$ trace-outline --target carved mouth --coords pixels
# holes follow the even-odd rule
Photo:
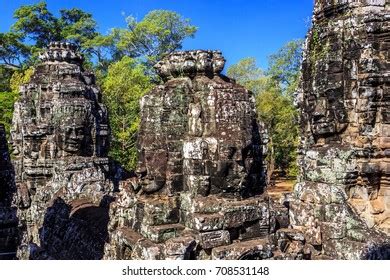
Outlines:
[[[69,151],[74,152],[79,150],[81,145],[80,144],[79,142],[75,141],[70,141],[66,142],[66,150]]]
[[[335,128],[333,124],[331,124],[324,122],[318,123],[318,122],[313,124],[313,132],[315,132],[317,134],[322,134],[333,133],[335,132]]]

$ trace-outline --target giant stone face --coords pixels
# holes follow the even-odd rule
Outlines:
[[[388,40],[390,27],[388,17],[388,5],[383,1],[353,0],[337,1],[317,0],[314,8],[313,25],[306,40],[299,93],[297,99],[300,111],[301,140],[299,162],[301,169],[299,182],[295,191],[300,204],[292,203],[294,218],[293,224],[308,226],[311,231],[317,231],[317,236],[322,235],[323,240],[315,240],[317,245],[321,244],[333,258],[359,258],[359,250],[365,246],[364,242],[353,249],[347,247],[351,245],[349,238],[356,235],[350,224],[352,219],[359,230],[375,229],[363,237],[368,241],[377,236],[375,230],[379,229],[385,233],[390,234],[390,199],[389,185],[390,171],[389,144],[390,130],[388,114],[390,88],[388,56],[389,52]],[[326,228],[328,222],[332,222],[346,234],[336,240]],[[313,207],[324,207],[321,215],[313,216],[309,213]],[[337,207],[339,215],[335,218],[332,207]],[[342,252],[335,248],[341,244],[346,247]],[[299,218],[307,215],[312,221],[304,221]],[[334,195],[340,195],[340,199],[334,199]],[[333,206],[325,206],[330,200]],[[345,257],[345,252],[350,253],[349,257]],[[312,198],[310,192],[317,197]]]
[[[62,156],[70,156],[74,155],[85,156],[91,156],[93,152],[92,131],[93,124],[89,110],[90,110],[90,106],[82,105],[67,104],[56,110],[55,114],[57,134],[57,143],[59,150],[64,152]]]
[[[57,198],[63,201],[65,205],[76,205],[83,201],[97,206],[112,189],[111,181],[108,179],[109,161],[107,157],[109,132],[107,110],[101,102],[101,92],[95,84],[94,74],[84,71],[82,64],[83,59],[74,45],[68,43],[54,42],[40,56],[41,63],[34,68],[34,72],[29,83],[20,87],[20,99],[16,102],[11,133],[11,138],[14,149],[14,162],[18,194],[17,201],[19,208],[19,219],[25,230],[22,234],[22,241],[26,246],[32,242],[51,253],[63,251],[58,257],[63,257],[67,254],[86,254],[74,250],[70,252],[65,240],[51,248],[51,243],[42,242],[41,232],[52,232],[52,236],[45,236],[57,240],[62,239],[55,234],[62,235],[62,230],[57,233],[50,225],[45,224],[45,215]],[[24,251],[23,246],[19,252],[21,258],[25,258],[29,253]],[[85,242],[92,242],[95,238],[91,236],[90,240]],[[59,212],[52,215],[58,216]]]
[[[139,162],[137,171],[141,179],[140,184],[143,191],[148,194],[155,193],[173,194],[186,191],[196,195],[206,196],[216,194],[227,196],[249,196],[263,192],[265,173],[263,162],[264,145],[260,136],[255,110],[253,96],[246,90],[221,74],[225,61],[220,52],[214,51],[190,51],[188,52],[175,52],[156,65],[156,70],[165,82],[162,86],[157,87],[141,100],[141,124],[138,141],[139,153]]]

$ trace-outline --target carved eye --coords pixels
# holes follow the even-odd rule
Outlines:
[[[82,128],[78,128],[76,131],[78,136],[79,135],[85,134],[84,133],[84,129]]]

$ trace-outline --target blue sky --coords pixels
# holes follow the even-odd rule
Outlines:
[[[220,49],[230,65],[237,62],[242,58],[249,57],[255,57],[261,67],[266,68],[268,56],[276,51],[287,42],[293,39],[304,38],[309,25],[314,0],[47,0],[48,6],[53,13],[57,13],[59,9],[77,7],[93,14],[102,33],[106,33],[113,27],[125,27],[125,16],[132,15],[140,19],[151,10],[164,9],[176,11],[186,18],[191,18],[191,23],[199,27],[196,37],[185,41],[183,49]],[[12,14],[20,5],[36,3],[40,0],[0,0],[0,32],[7,32],[13,21]]]

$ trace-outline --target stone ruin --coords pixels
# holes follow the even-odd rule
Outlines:
[[[316,0],[313,20],[313,25],[307,38],[302,66],[302,76],[298,102],[300,110],[301,139],[299,164],[301,168],[299,182],[296,186],[290,202],[290,221],[294,229],[299,229],[305,233],[306,244],[310,244],[313,254],[333,259],[390,258],[390,77],[389,44],[390,36],[389,5],[386,0],[346,0],[340,1]]]
[[[109,180],[110,165],[107,157],[109,132],[107,110],[101,103],[101,94],[95,83],[94,75],[83,70],[82,65],[83,59],[74,46],[67,43],[52,43],[40,57],[41,63],[36,67],[29,83],[21,87],[20,98],[16,104],[11,132],[11,141],[13,148],[15,173],[16,177],[18,214],[21,234],[21,244],[18,254],[18,258],[54,258],[59,259],[86,258],[91,259],[100,258],[99,253],[107,240],[107,230],[103,225],[108,223],[108,209],[110,193],[114,190],[113,182]]]
[[[236,259],[248,257],[259,258],[272,258],[272,249],[267,238],[272,230],[271,218],[276,216],[270,212],[270,201],[265,192],[265,139],[260,136],[261,129],[257,120],[253,98],[250,92],[221,74],[225,61],[219,51],[201,51],[175,52],[154,66],[164,83],[142,98],[141,105],[141,124],[138,139],[139,160],[137,170],[139,182],[132,181],[113,205],[111,216],[116,217],[111,224],[111,243],[106,249],[106,258],[111,259]],[[283,210],[286,218],[288,209]]]
[[[82,58],[71,44],[54,42],[40,57],[41,63],[36,67],[29,83],[21,87],[20,100],[16,103],[11,134],[11,143],[13,147],[16,189],[14,200],[18,208],[18,216],[20,245],[16,256],[21,259],[213,259],[270,258],[274,249],[267,236],[276,230],[276,224],[287,225],[287,207],[273,205],[265,192],[265,162],[266,138],[261,137],[262,128],[257,121],[253,98],[250,92],[221,74],[225,61],[220,52],[206,51],[178,52],[171,55],[157,65],[156,70],[165,82],[142,99],[142,120],[138,139],[139,161],[135,176],[128,178],[121,168],[107,158],[109,132],[107,111],[101,103],[101,94],[95,83],[93,75],[82,68]]]
[[[13,167],[7,154],[4,131],[0,126],[0,254],[14,251],[19,241],[17,257],[21,259],[317,259],[390,259],[389,204],[390,143],[389,99],[389,5],[383,0],[316,0],[312,26],[306,41],[300,88],[297,99],[300,115],[301,141],[299,152],[300,175],[293,193],[287,195],[278,203],[268,196],[266,186],[266,133],[257,120],[252,94],[221,73],[226,62],[219,51],[192,51],[172,53],[156,65],[156,70],[163,82],[141,100],[141,123],[138,140],[139,162],[134,176],[130,176],[107,157],[110,133],[107,112],[101,101],[101,94],[95,83],[94,75],[83,69],[82,58],[72,44],[52,43],[40,57],[42,62],[36,68],[30,82],[21,88],[21,96],[15,107],[11,139],[14,156]]]

